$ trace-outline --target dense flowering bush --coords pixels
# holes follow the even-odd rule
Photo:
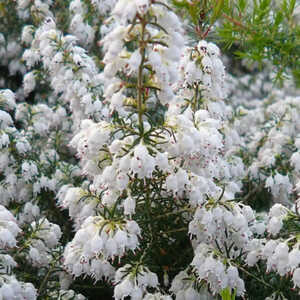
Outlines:
[[[210,41],[208,34],[220,13],[218,1],[211,1],[217,9],[206,13],[214,20],[205,31],[203,10],[197,26],[198,40],[189,35],[190,28],[183,12],[176,12],[176,7],[187,7],[192,16],[197,1],[138,0],[8,1],[0,2],[0,14],[2,19],[0,38],[0,299],[135,299],[156,300],[236,299],[298,299],[300,291],[300,221],[298,197],[300,192],[300,98],[292,81],[286,81],[281,89],[274,87],[269,78],[273,76],[270,65],[266,63],[266,72],[237,77],[227,74],[223,61],[230,63],[230,57],[223,57],[217,45]]]

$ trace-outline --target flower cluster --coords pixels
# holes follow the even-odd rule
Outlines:
[[[297,294],[300,290],[299,210],[300,172],[299,97],[286,95],[276,90],[262,100],[249,100],[255,96],[263,97],[270,93],[270,82],[263,83],[261,94],[255,82],[241,101],[237,86],[248,84],[249,76],[226,80],[220,49],[213,42],[189,40],[179,14],[172,10],[172,1],[133,0],[5,1],[2,14],[6,23],[14,21],[16,25],[11,32],[0,24],[0,52],[1,66],[10,76],[0,74],[0,111],[0,299],[84,299],[91,294],[83,287],[102,280],[115,299],[160,300],[181,299],[185,300],[241,297],[247,297],[253,281],[269,290],[277,289],[276,280],[284,279],[292,291],[279,291],[269,297]],[[258,200],[267,207],[263,212],[256,212]],[[11,7],[11,17],[5,13]],[[272,276],[269,283],[264,276]],[[62,25],[61,19],[70,20]],[[187,0],[183,5],[193,5]]]
[[[97,280],[101,279],[103,277],[111,279],[114,273],[114,269],[109,262],[109,260],[113,260],[116,256],[121,257],[129,250],[133,251],[137,248],[139,243],[138,238],[140,234],[140,229],[135,221],[126,221],[114,223],[97,216],[95,217],[88,217],[83,223],[81,227],[76,233],[72,242],[67,245],[65,252],[65,260],[64,264],[69,271],[76,276],[79,276],[83,273],[87,273]]]
[[[21,230],[18,226],[16,221],[14,217],[5,207],[1,205],[0,208],[0,234],[1,232],[0,242],[1,248],[6,248],[6,247],[10,248],[16,246],[16,237]]]
[[[141,265],[135,266],[134,267],[128,264],[127,264],[121,268],[119,268],[115,275],[115,279],[116,285],[114,292],[114,298],[118,300],[123,299],[128,296],[132,299],[144,299],[143,296],[148,287],[152,288],[156,288],[158,285],[158,279],[155,273],[151,272],[148,268]]]

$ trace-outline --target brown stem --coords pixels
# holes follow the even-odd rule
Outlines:
[[[230,16],[226,15],[228,14],[223,13],[222,16],[229,21],[235,25],[247,31],[250,31],[254,33],[256,32],[252,30],[243,24],[239,21],[235,19]]]
[[[192,109],[194,113],[195,113],[198,107],[198,99],[199,87],[197,83],[194,91],[194,97],[193,101],[194,100],[192,104]]]
[[[143,88],[144,90],[143,83],[143,73],[145,57],[145,43],[144,39],[146,23],[144,19],[141,19],[142,30],[141,37],[140,46],[141,62],[138,71],[138,87],[137,85],[138,92],[138,104],[138,118],[140,130],[143,128],[142,115],[143,117],[143,98],[142,100],[143,92]]]

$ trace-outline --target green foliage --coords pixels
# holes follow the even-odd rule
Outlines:
[[[234,53],[241,58],[246,58],[252,61],[257,61],[262,68],[264,62],[268,61],[272,63],[277,73],[276,80],[282,81],[284,76],[292,72],[296,83],[299,84],[299,70],[300,66],[299,62],[300,50],[300,27],[293,18],[293,14],[295,6],[295,1],[282,1],[281,5],[276,5],[270,0],[254,0],[246,6],[244,1],[232,1],[225,9],[222,20],[220,20],[221,26],[218,27],[217,32],[221,40],[230,48],[233,44],[239,49]]]
[[[182,13],[184,18],[188,18],[193,28],[194,33],[196,33],[197,37],[202,39],[206,38],[206,37],[211,30],[216,21],[221,17],[223,8],[224,8],[225,2],[224,0],[208,0],[202,1],[196,0],[190,1],[184,0],[180,1],[176,0],[171,1],[177,9],[180,9],[180,13]]]
[[[234,291],[232,294],[231,291],[229,288],[225,288],[227,289],[222,290],[221,294],[222,300],[235,300],[235,296],[236,292]]]
[[[192,26],[190,31],[191,35],[194,39],[201,39],[206,38],[216,40],[223,43],[229,49],[235,49],[234,52],[237,58],[245,58],[252,62],[257,62],[261,69],[267,61],[272,64],[276,73],[276,81],[282,83],[283,79],[288,75],[292,75],[296,84],[300,86],[300,27],[294,16],[294,12],[296,4],[296,0],[282,0],[279,5],[276,1],[268,0],[254,0],[250,1],[240,0],[222,0],[192,1],[182,0],[184,1],[172,0],[175,7],[183,11],[182,14],[189,19]]]
[[[281,277],[277,274],[273,272],[267,272],[266,267],[262,263],[258,262],[255,267],[247,268],[249,272],[248,275],[243,274],[244,276],[243,278],[245,282],[246,290],[250,292],[246,295],[246,299],[253,300],[264,300],[271,295],[275,297],[271,299],[283,300],[285,299],[294,300],[298,299],[298,296],[294,294],[290,276],[285,277]],[[259,277],[260,281],[257,280]]]

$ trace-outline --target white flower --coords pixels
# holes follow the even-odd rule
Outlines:
[[[140,50],[138,49],[131,54],[130,60],[129,58],[128,63],[128,70],[127,74],[130,75],[133,73],[136,73],[140,65],[142,57],[141,58]]]
[[[114,290],[114,297],[117,299],[123,299],[128,296],[130,296],[130,299],[138,300],[142,299],[141,297],[148,287],[156,288],[158,285],[158,279],[155,273],[151,272],[147,267],[140,265],[137,272],[133,275],[131,272],[131,266],[127,264],[123,267],[118,269],[115,276],[115,281],[117,284]]]
[[[135,0],[136,5],[137,7],[137,11],[142,15],[146,14],[146,13],[148,10],[150,5],[149,4],[149,0]]]
[[[11,256],[6,254],[0,254],[1,267],[0,268],[0,274],[3,273],[11,273],[11,269],[16,267],[17,265],[17,264]]]
[[[238,269],[237,268],[233,266],[229,266],[226,272],[227,272],[229,286],[230,284],[231,288],[233,288],[237,285],[237,281],[238,282],[240,278],[239,277]]]
[[[138,175],[139,178],[150,177],[151,177],[155,167],[155,158],[151,155],[149,153],[147,149],[144,145],[140,144],[134,148],[134,156],[131,160],[131,170]]]
[[[180,168],[177,172],[176,174],[177,182],[177,187],[179,191],[181,191],[185,189],[185,186],[189,184],[190,183],[187,172],[184,170]]]
[[[13,121],[11,117],[7,112],[0,110],[0,129],[4,129],[9,126],[13,124]]]
[[[143,300],[172,300],[172,297],[167,295],[162,295],[161,293],[157,293],[153,294],[147,293],[143,298]],[[137,298],[135,299],[139,299],[141,298]]]
[[[253,228],[254,232],[255,232],[259,235],[263,235],[266,229],[266,225],[262,222],[255,222]]]
[[[111,110],[115,110],[120,111],[121,107],[122,109],[123,103],[123,102],[125,98],[121,91],[117,93],[116,93],[111,97],[110,101],[111,105],[110,106]]]
[[[23,154],[31,150],[32,149],[31,146],[28,141],[25,138],[20,140],[16,143],[16,148],[19,153],[22,154]]]
[[[24,291],[23,293],[25,298],[29,299],[33,299],[33,300],[37,298],[37,291],[33,285],[34,284],[29,283],[25,283],[24,287]]]
[[[128,197],[124,200],[124,214],[127,215],[131,216],[131,215],[135,213],[135,208],[136,204],[135,200],[131,197],[130,196]]]
[[[282,219],[278,217],[272,217],[269,222],[267,226],[267,228],[268,232],[272,234],[273,235],[274,235],[278,234],[281,229],[283,225]]]
[[[300,252],[298,248],[294,248],[290,253],[289,251],[289,265],[292,271],[293,270],[300,264]]]
[[[22,42],[26,44],[30,44],[31,43],[33,39],[33,35],[34,27],[31,25],[27,25],[23,27],[21,41],[22,39]]]
[[[31,161],[30,162],[26,161],[22,163],[22,174],[25,181],[30,181],[28,180],[34,179],[32,178],[38,174],[38,169],[35,163]]]
[[[176,174],[170,174],[166,179],[166,184],[167,190],[174,191],[172,192],[176,192],[178,191],[178,187],[177,178]]]
[[[278,244],[279,243],[274,240],[269,240],[265,245],[263,249],[262,253],[265,258],[267,258],[271,256],[272,256],[273,252],[274,252],[276,247]]]
[[[6,104],[9,110],[12,110],[16,108],[15,95],[12,91],[8,89],[3,89],[5,90],[0,90],[0,103],[3,104],[3,102]]]
[[[31,247],[29,253],[29,257],[31,258],[35,265],[36,264],[40,264],[40,258],[41,254],[39,252],[36,248]]]
[[[288,259],[289,254],[288,251],[289,253],[289,249],[287,245],[287,244],[282,242],[283,243],[279,243],[276,247],[275,249],[274,256],[279,260],[284,260]]]
[[[127,186],[129,182],[129,178],[127,174],[122,172],[121,172],[117,174],[116,181],[117,188],[121,191],[122,191],[127,188]]]
[[[190,286],[187,290],[186,289],[184,294],[185,300],[196,300],[200,299],[200,295],[196,290],[191,287]]]
[[[294,167],[297,172],[300,172],[300,153],[299,151],[294,153],[293,152],[293,156],[292,154],[290,161],[291,159],[291,163]]]
[[[10,247],[15,247],[16,245],[16,237],[21,231],[21,230],[18,226],[14,217],[4,206],[0,205],[0,246],[1,248]]]
[[[254,220],[255,220],[255,216],[253,211],[251,207],[249,206],[245,206],[247,205],[243,206],[243,213],[245,216],[248,222],[250,222]]]
[[[246,261],[249,266],[254,266],[257,262],[259,259],[258,252],[254,250],[250,252],[249,252],[247,256]]]
[[[114,289],[114,298],[117,300],[122,300],[126,297],[131,295],[130,294],[132,293],[134,287],[134,283],[127,277],[119,283]]]
[[[0,294],[3,298],[4,299],[14,299],[15,297],[14,293],[13,288],[11,285],[4,283],[0,289]]]
[[[294,286],[296,287],[300,287],[300,268],[298,268],[294,270],[293,274],[293,278]]]
[[[131,22],[134,17],[136,14],[136,5],[134,1],[135,0],[126,1],[128,0],[119,0],[115,6],[112,12],[112,15],[114,15],[123,23]]]

